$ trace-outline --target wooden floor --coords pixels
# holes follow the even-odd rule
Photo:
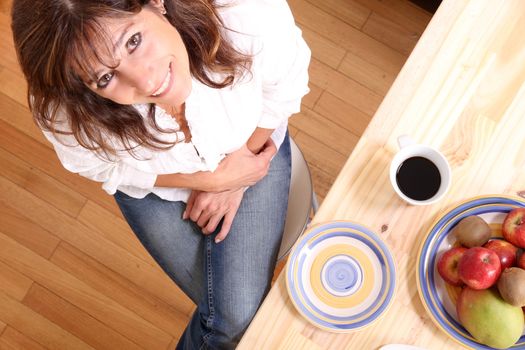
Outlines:
[[[0,349],[173,349],[195,307],[154,263],[131,233],[112,199],[101,190],[99,185],[67,172],[62,168],[50,146],[32,123],[26,104],[25,84],[17,64],[11,37],[9,16],[10,0],[0,0],[0,335]],[[291,119],[291,133],[304,152],[311,168],[316,192],[322,200],[431,17],[428,13],[403,0],[290,0],[291,7],[313,52],[313,58],[310,70],[311,92],[304,100],[302,112]]]

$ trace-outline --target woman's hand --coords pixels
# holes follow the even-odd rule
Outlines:
[[[255,184],[267,174],[272,157],[276,154],[277,148],[271,139],[269,139],[258,154],[253,154],[244,144],[240,149],[229,154],[223,159],[213,174],[214,178],[214,187],[213,192],[217,192],[234,189],[242,187],[251,186]]]
[[[192,191],[187,203],[186,208],[183,214],[183,219],[189,218],[202,228],[203,234],[210,234],[215,231],[220,221],[224,218],[221,229],[214,240],[217,244],[224,239],[228,234],[244,194],[244,188],[239,189],[220,192],[212,192]]]
[[[202,171],[186,174],[182,173],[164,174],[157,175],[154,187],[185,188],[209,192],[218,192],[240,188],[254,185],[267,174],[271,160],[278,150],[270,138],[264,145],[260,152],[256,154],[252,153],[245,144],[239,149],[227,155],[220,163],[214,172],[206,171]]]

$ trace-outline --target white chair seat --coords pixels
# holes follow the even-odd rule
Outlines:
[[[308,165],[302,153],[292,138],[290,138],[291,154],[291,178],[289,194],[288,207],[283,237],[278,256],[279,261],[288,254],[297,240],[305,230],[310,220],[311,209],[315,214],[318,206]]]

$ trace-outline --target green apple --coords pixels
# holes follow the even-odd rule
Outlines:
[[[500,349],[505,349],[516,343],[521,336],[524,328],[524,315],[521,308],[512,305],[504,301],[496,290],[492,288],[481,290],[475,290],[467,287],[462,290],[457,302],[457,313],[460,322],[471,335],[479,342],[488,346]]]

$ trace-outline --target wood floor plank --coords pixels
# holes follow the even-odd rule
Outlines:
[[[72,217],[78,216],[81,210],[88,200],[72,189],[64,185],[48,175],[19,158],[14,156],[9,152],[0,147],[0,164],[3,164],[0,168],[0,175],[8,179],[12,182],[23,188]]]
[[[96,230],[101,233],[104,237],[146,262],[154,266],[158,265],[149,254],[141,244],[139,240],[135,236],[128,224],[123,218],[115,215],[106,209],[92,201],[88,201],[81,211],[77,218],[78,221],[82,223],[87,227],[91,229]]]
[[[289,136],[293,138],[297,134],[298,130],[298,129],[291,125],[288,126]]]
[[[358,29],[362,28],[371,12],[369,8],[356,1],[350,0],[326,0],[322,1],[308,0],[309,2],[335,17],[345,22]]]
[[[388,18],[373,12],[362,29],[364,33],[365,33],[388,46],[406,55],[410,54],[420,37],[421,33],[411,31],[400,25],[394,22]]]
[[[305,40],[310,48],[312,52],[312,56],[336,70],[345,55],[346,50],[335,44],[329,40],[304,26],[302,26],[303,36]]]
[[[173,336],[179,338],[182,332],[189,320],[189,315],[183,313],[152,295],[142,288],[131,283],[72,246],[66,243],[62,243],[55,252],[51,260],[54,264],[73,275],[78,276],[82,276],[82,280],[94,289],[106,295],[135,313],[160,329]]]
[[[329,174],[335,177],[338,174],[347,158],[347,157],[320,142],[319,140],[314,139],[301,131],[296,136],[294,139],[300,148],[304,153],[306,159],[309,164],[314,164]]]
[[[9,68],[12,71],[22,76],[22,73],[18,63],[14,46],[11,29],[10,12],[10,6],[11,0],[2,0],[0,3],[0,32],[3,33],[2,38],[0,41],[0,66]]]
[[[82,276],[76,277],[59,268],[51,262],[43,258],[24,247],[0,232],[0,260],[26,276],[80,308],[136,343],[147,349],[165,349],[171,341],[172,337],[106,296],[81,281]],[[13,303],[2,305],[6,300],[0,299],[0,314]],[[3,320],[23,332],[23,329],[13,323],[13,319]]]
[[[84,311],[43,287],[38,284],[34,284],[27,295],[23,300],[23,304],[46,318],[55,324],[94,348],[100,350],[111,350],[115,349],[138,350],[143,349],[128,339],[94,318]]]
[[[326,117],[340,127],[344,128],[359,136],[362,134],[368,125],[372,117],[349,104],[343,100],[326,91],[324,91],[317,103],[314,109],[314,111]]]
[[[121,215],[120,211],[117,206],[113,198],[103,191],[100,184],[67,171],[59,161],[54,150],[44,146],[40,143],[29,137],[4,121],[0,119],[0,132],[2,136],[0,139],[0,147],[11,153],[19,158],[23,159],[35,167],[56,179],[68,187],[76,189],[81,195],[92,200],[110,211],[116,215]]]
[[[5,350],[46,350],[46,348],[41,345],[37,342],[26,336],[15,329],[11,327],[7,327],[4,333],[0,337],[0,349]]]
[[[338,68],[338,70],[347,76],[365,86],[380,95],[384,96],[389,90],[397,75],[386,71],[380,67],[371,64],[366,60],[349,52],[345,57]]]
[[[335,180],[338,174],[330,174],[313,164],[310,164],[309,167],[314,184],[314,189],[318,199],[318,202],[321,204],[330,189],[332,184]]]
[[[0,93],[0,119],[33,139],[42,145],[51,149],[52,147],[50,143],[46,140],[41,131],[33,122],[31,113],[27,107],[22,105],[3,93]]]
[[[425,29],[432,16],[431,14],[407,0],[353,0],[358,2],[372,11],[385,17],[411,31],[421,34]]]
[[[321,95],[323,91],[323,89],[322,89],[316,85],[310,82],[309,85],[310,91],[307,95],[303,97],[302,102],[302,104],[312,109]]]
[[[15,72],[10,69],[6,67],[0,67],[0,91],[22,105],[27,107],[27,85],[25,80],[19,73]]]
[[[179,339],[173,339],[172,343],[168,346],[167,350],[171,350],[176,349],[176,347],[178,343]]]
[[[326,146],[337,151],[343,155],[348,156],[357,143],[359,137],[346,129],[339,127],[331,121],[323,116],[305,107],[304,107],[297,117],[290,120],[290,124],[294,126],[303,133],[308,134],[311,138],[315,138],[321,141]],[[333,141],[337,139],[337,143]]]
[[[0,12],[6,15],[9,15],[11,10],[12,0],[3,0],[1,1],[0,2]]]
[[[49,349],[55,350],[74,349],[94,349],[72,335],[23,304],[0,291],[0,319],[19,332],[30,338]]]
[[[305,0],[288,0],[297,21],[300,25],[306,27],[331,41],[335,44],[377,66],[382,67],[388,71],[398,72],[399,68],[406,60],[406,56],[342,21],[323,11]]]
[[[21,301],[27,293],[33,283],[33,281],[27,277],[12,268],[8,265],[0,261],[0,291],[19,301]]]
[[[60,239],[34,222],[26,216],[22,215],[19,211],[8,206],[4,203],[5,198],[0,197],[0,228],[2,232],[26,247],[45,258],[49,258],[60,242]]]
[[[351,105],[369,115],[373,115],[381,102],[383,97],[339,72],[319,61],[312,59],[309,70],[310,74],[310,80],[317,85]]]
[[[177,308],[184,314],[189,314],[192,310],[193,306],[184,293],[174,285],[172,281],[159,269],[145,262],[106,239],[99,233],[92,230],[31,194],[0,176],[0,191],[4,196],[3,200],[9,206],[16,209],[24,215],[31,213],[30,218],[64,241],[69,243],[109,268],[167,303]]]

